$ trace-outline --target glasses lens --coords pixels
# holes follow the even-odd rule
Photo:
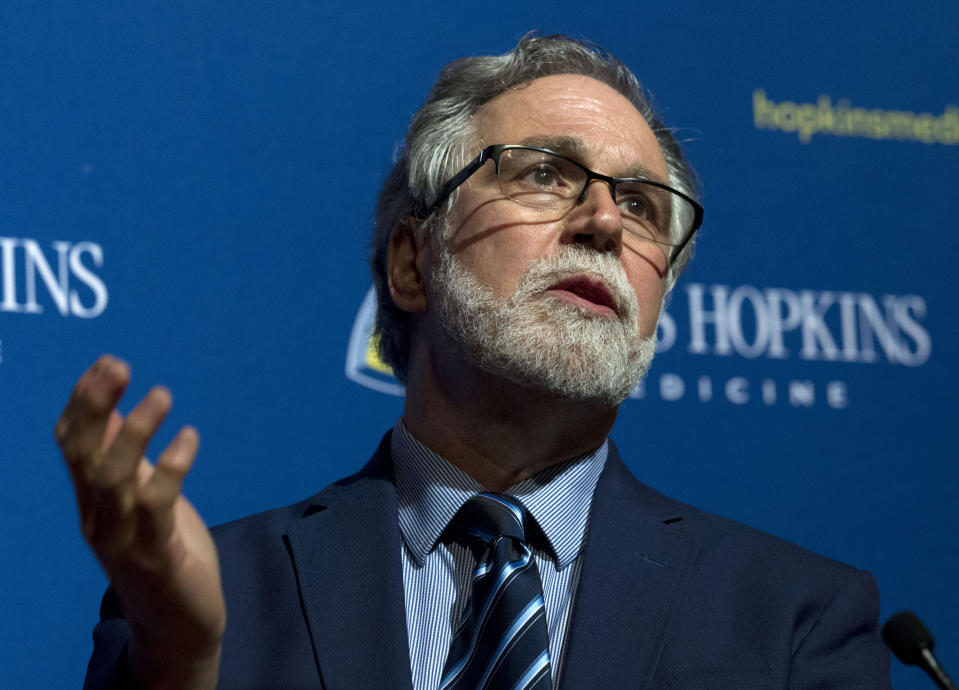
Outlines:
[[[525,149],[506,149],[500,156],[497,175],[501,191],[511,199],[530,206],[548,209],[562,209],[572,205],[585,184],[586,176],[585,171],[571,162],[547,153]]]
[[[616,201],[622,217],[624,229],[636,236],[647,240],[665,244],[671,244],[672,195],[668,190],[640,182],[621,182],[616,185]]]
[[[674,192],[645,182],[622,182],[617,185],[616,199],[623,218],[624,229],[640,238],[669,246],[675,246],[681,243],[694,224],[696,215],[695,206],[685,198]]]
[[[536,208],[562,210],[572,208],[578,201],[587,181],[588,172],[576,163],[546,152],[521,148],[503,149],[498,160],[497,176],[500,189],[508,197],[522,204]],[[653,243],[667,256],[671,253],[671,248],[681,243],[694,225],[697,210],[688,200],[673,191],[642,181],[623,180],[615,183],[615,200],[622,216],[625,243],[635,248]]]

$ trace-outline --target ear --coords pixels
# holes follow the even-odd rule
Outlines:
[[[386,266],[388,285],[393,302],[402,310],[411,313],[426,311],[426,293],[421,271],[422,261],[421,252],[426,250],[417,246],[415,229],[419,221],[410,216],[396,227],[390,237]]]

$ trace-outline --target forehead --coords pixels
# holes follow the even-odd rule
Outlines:
[[[667,167],[660,148],[649,125],[638,111],[624,96],[602,82],[580,75],[554,75],[534,80],[523,87],[501,94],[486,104],[477,112],[475,123],[482,145],[527,143],[535,145],[541,141],[568,141],[571,149],[560,152],[568,154],[600,172],[615,176],[634,176],[634,172],[647,170],[664,181],[668,180]]]

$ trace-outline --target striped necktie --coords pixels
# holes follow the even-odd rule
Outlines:
[[[470,599],[454,634],[443,672],[440,690],[500,690],[545,690],[552,687],[548,641],[542,585],[536,564],[526,540],[526,532],[531,520],[526,510],[515,498],[500,494],[480,493],[466,502],[450,523],[447,533],[474,548],[474,552],[481,554],[472,578]]]

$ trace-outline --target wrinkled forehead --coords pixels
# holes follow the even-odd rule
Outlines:
[[[550,141],[565,146],[561,152],[599,172],[618,177],[652,177],[668,182],[668,169],[656,137],[645,119],[628,99],[611,87],[592,78],[580,75],[554,75],[534,80],[523,86],[501,94],[484,105],[475,115],[474,124],[478,137],[477,150],[489,144],[519,144],[539,145]]]

